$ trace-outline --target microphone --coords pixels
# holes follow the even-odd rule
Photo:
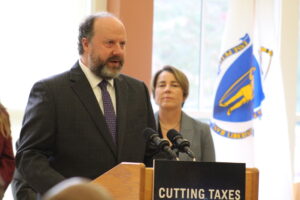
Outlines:
[[[186,153],[189,157],[193,159],[193,161],[196,161],[194,154],[191,150],[190,147],[190,142],[188,140],[184,139],[183,138],[181,134],[175,130],[174,129],[170,129],[167,133],[167,136],[168,138],[172,143],[174,147],[175,148],[176,148],[181,152]]]
[[[157,132],[150,128],[145,128],[147,129],[144,129],[143,133],[147,141],[151,142],[152,144],[160,150],[167,152],[172,158],[178,160],[178,159],[177,155],[173,152],[168,141],[159,137],[159,134],[158,136]]]

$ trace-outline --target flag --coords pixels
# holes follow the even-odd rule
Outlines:
[[[290,156],[289,135],[287,121],[287,115],[284,96],[285,97],[281,70],[279,28],[280,23],[275,19],[276,13],[280,13],[275,1],[235,0],[230,0],[227,22],[223,39],[217,82],[215,90],[215,95],[214,104],[211,120],[211,125],[216,151],[216,155],[217,161],[232,162],[245,162],[247,167],[256,167],[259,171],[259,199],[265,200],[270,199],[274,200],[291,199],[292,173]],[[272,55],[272,62],[269,62]]]
[[[216,153],[218,161],[235,162],[243,162],[252,167],[254,163],[254,151],[253,147],[254,143],[253,137],[254,135],[253,120],[262,115],[261,106],[264,96],[261,79],[261,70],[258,61],[254,52],[253,40],[254,28],[254,2],[251,0],[244,1],[232,0],[229,5],[229,10],[225,30],[219,64],[218,76],[216,85],[212,116],[210,124],[213,133],[215,133],[214,138],[216,144]]]
[[[286,5],[291,3],[283,1],[280,3],[277,1],[256,1],[256,24],[257,40],[260,46],[273,51],[273,56],[271,64],[268,59],[268,53],[261,54],[261,65],[271,65],[265,70],[263,83],[264,91],[266,97],[262,104],[263,115],[260,120],[255,120],[255,140],[254,145],[255,165],[259,170],[259,199],[265,200],[269,199],[276,200],[292,200],[292,167],[290,143],[290,134],[294,133],[288,127],[288,113],[285,100],[286,98],[283,77],[283,71],[291,66],[282,66],[282,56],[290,54],[282,49],[282,39],[281,32],[283,20],[287,23],[286,16],[282,16],[282,9],[286,9]],[[298,8],[289,9],[284,12],[298,13]],[[290,6],[295,7],[295,3]],[[289,46],[288,50],[293,47]],[[295,112],[291,113],[295,116]]]

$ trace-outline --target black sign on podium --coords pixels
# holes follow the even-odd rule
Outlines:
[[[154,160],[154,181],[153,200],[197,200],[201,199],[206,200],[245,200],[245,163],[231,163],[209,162],[176,161],[158,160]]]

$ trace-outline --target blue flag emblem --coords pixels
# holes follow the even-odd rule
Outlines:
[[[259,64],[253,54],[253,47],[250,42],[250,38],[248,34],[246,34],[238,45],[226,51],[223,55],[220,62],[220,67],[224,60],[233,55],[238,53],[240,54],[231,64],[223,74],[218,85],[214,102],[213,117],[213,121],[217,121],[221,124],[219,125],[213,122],[211,124],[213,130],[222,136],[233,138],[242,138],[251,135],[253,132],[252,127],[246,127],[245,131],[238,133],[233,131],[220,129],[222,122],[234,122],[233,126],[239,125],[235,123],[248,122],[262,114],[260,109],[261,103],[264,98],[264,95],[262,87],[261,74]]]

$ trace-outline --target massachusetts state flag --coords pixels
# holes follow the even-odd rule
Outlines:
[[[247,168],[256,167],[259,171],[259,199],[266,200],[290,200],[292,196],[291,190],[292,182],[292,171],[290,155],[289,133],[288,126],[284,87],[282,76],[283,67],[290,67],[288,66],[282,66],[281,56],[288,53],[282,54],[280,35],[281,33],[280,28],[281,24],[278,17],[281,13],[280,8],[275,1],[237,0],[229,0],[229,7],[219,60],[219,64],[218,77],[216,83],[215,96],[211,118],[211,125],[216,153],[216,161],[221,162],[237,162],[246,163]],[[274,53],[269,55],[263,53],[259,53],[262,46]],[[269,60],[272,55],[272,61],[266,66]],[[262,73],[264,77],[262,81]]]
[[[254,24],[255,20],[254,13],[255,9],[253,0],[230,0],[228,14],[226,20],[225,31],[223,36],[222,45],[220,53],[218,75],[216,82],[215,95],[210,123],[215,144],[216,156],[217,161],[228,162],[245,162],[247,167],[254,166],[254,119],[263,114],[260,107],[264,97],[264,93],[262,88],[261,71],[258,60],[256,56],[258,49],[254,41]]]

